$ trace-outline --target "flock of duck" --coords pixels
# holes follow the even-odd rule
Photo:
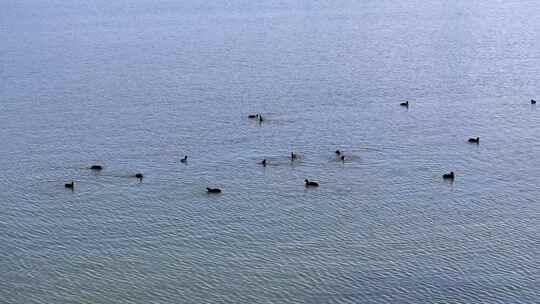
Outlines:
[[[318,187],[319,183],[315,181],[306,178],[304,181],[306,187]],[[99,171],[103,170],[103,165],[93,165],[87,168],[93,171]],[[223,191],[219,188],[215,188],[207,187],[206,189],[208,193],[220,193]],[[71,182],[65,184],[65,188],[69,189],[74,190],[75,186],[75,181],[72,180]],[[131,176],[140,180],[141,182],[144,177],[143,173],[137,173]],[[335,152],[338,157],[343,161],[345,160],[345,157],[340,150],[336,150]],[[299,158],[298,154],[291,152],[291,162]],[[262,117],[259,113],[255,115],[250,115],[249,118],[255,118],[261,121]],[[179,161],[182,163],[187,163],[188,156],[187,155]],[[268,160],[264,159],[259,163],[265,166],[268,164]]]
[[[261,124],[264,120],[264,119],[261,113],[247,115],[249,119],[255,119]],[[319,187],[319,183],[316,181],[310,180],[306,178],[304,181],[305,187]],[[442,175],[442,178],[446,180],[451,180],[453,181],[455,177],[455,173],[453,172],[446,173]],[[220,193],[223,191],[219,188],[206,187],[206,191],[209,193]],[[345,156],[339,149],[334,152],[337,158],[344,162],[345,160]],[[467,139],[469,143],[478,144],[480,143],[480,137],[475,137]],[[100,165],[93,165],[88,169],[95,171],[101,171],[104,167]],[[65,188],[69,189],[74,190],[75,186],[75,181],[70,182],[65,184]],[[292,162],[299,158],[299,155],[291,151],[290,158]],[[144,176],[142,173],[137,173],[131,176],[140,180],[141,182]],[[404,102],[400,103],[400,106],[408,108],[409,106],[409,100]],[[260,163],[262,166],[266,167],[268,163],[267,159],[263,159]],[[182,163],[187,163],[188,156],[187,155],[179,161]],[[536,105],[536,100],[532,99],[530,101],[531,105]]]

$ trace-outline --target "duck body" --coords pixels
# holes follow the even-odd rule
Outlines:
[[[187,155],[185,156],[184,157],[184,158],[179,161],[182,163],[187,163],[187,157],[188,159]]]
[[[99,171],[103,169],[104,168],[100,165],[93,165],[89,168],[92,170],[94,170]]]
[[[249,117],[247,118],[254,119],[255,119],[259,117],[259,114],[251,114],[247,116]]]
[[[136,172],[135,177],[142,180],[144,176],[143,175],[142,173],[137,173]]]
[[[445,174],[443,174],[443,179],[452,179],[452,181],[455,177],[455,175],[453,171],[452,172]]]
[[[480,139],[481,138],[477,137],[475,138],[469,138],[468,141],[470,143],[479,143]]]
[[[261,165],[266,166],[267,165],[267,161],[268,160],[264,159],[261,161]]]
[[[304,182],[305,182],[305,186],[308,187],[318,187],[319,185],[319,183],[314,181],[310,181],[307,179],[305,179]]]
[[[531,99],[530,103],[531,101],[531,104],[536,104],[536,100]]]
[[[72,189],[74,189],[74,181],[69,182],[71,183],[66,183],[65,186],[65,188]]]
[[[221,189],[217,188],[212,188],[208,187],[206,188],[208,193],[221,193],[222,191]]]
[[[407,107],[409,106],[409,102],[407,101],[400,103],[400,106]]]
[[[339,156],[339,154],[340,156],[342,152],[338,149],[338,150],[335,151],[335,154]]]

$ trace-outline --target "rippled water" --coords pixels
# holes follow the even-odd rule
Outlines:
[[[530,104],[530,98],[540,98],[539,6],[533,1],[231,1],[220,3],[199,0],[115,1],[6,0],[0,4],[0,303],[540,303],[540,247],[539,158],[540,109]],[[246,118],[248,113],[262,112],[266,119],[261,125]],[[304,178],[320,180],[320,188],[305,189]],[[206,195],[206,186],[222,187],[222,195]],[[442,181],[441,174],[456,171],[455,183]],[[333,154],[338,147],[346,153],[343,164]],[[86,169],[97,162],[106,168],[98,173]],[[302,155],[294,164],[287,158],[292,150]],[[64,188],[65,181],[77,180],[74,192]],[[471,136],[481,136],[480,145],[466,143]],[[137,172],[146,174],[142,183],[129,176]],[[405,98],[411,101],[408,109],[398,106]],[[257,163],[265,157],[270,163],[265,169]],[[190,155],[187,165],[179,161],[184,155]]]

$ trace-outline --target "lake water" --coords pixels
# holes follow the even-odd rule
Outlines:
[[[147,0],[119,1],[3,0],[0,7],[0,303],[540,303],[540,156],[540,108],[530,104],[530,98],[540,98],[540,7],[536,1],[459,0],[455,1],[259,1]],[[261,125],[246,116],[259,111],[267,118]],[[304,177],[320,181],[320,188],[304,188]],[[223,188],[221,195],[207,195],[206,186]],[[454,183],[441,179],[450,170],[457,174]],[[337,148],[345,152],[344,164],[333,154]],[[146,174],[142,184],[130,176],[138,172]],[[93,163],[105,166],[99,173],[87,169]],[[466,143],[469,137],[481,136],[480,145]],[[64,183],[76,180],[74,192],[64,188]],[[302,157],[291,164],[290,151],[298,152]],[[256,164],[265,158],[270,162],[266,167]],[[409,99],[409,109],[398,104]],[[188,154],[187,165],[179,161]]]

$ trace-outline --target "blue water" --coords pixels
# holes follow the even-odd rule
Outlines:
[[[539,153],[540,110],[529,99],[540,99],[540,60],[538,43],[540,8],[535,1],[270,1],[233,0],[226,2],[157,0],[111,1],[3,0],[0,9],[0,303],[540,303],[540,251]],[[304,188],[304,177],[320,181],[320,188]],[[247,118],[248,114],[262,112],[266,120],[261,124]],[[207,195],[206,186],[223,188],[221,195]],[[454,183],[441,179],[449,170],[457,173]],[[346,154],[343,164],[333,154],[338,148]],[[87,169],[93,163],[105,166],[99,173]],[[466,143],[469,137],[481,136],[480,145]],[[288,157],[293,150],[302,156],[292,164]],[[141,183],[131,176],[139,171],[146,176]],[[63,186],[75,179],[74,192]],[[266,157],[269,166],[256,164]],[[409,99],[409,109],[398,104]],[[179,161],[188,154],[187,165]]]

